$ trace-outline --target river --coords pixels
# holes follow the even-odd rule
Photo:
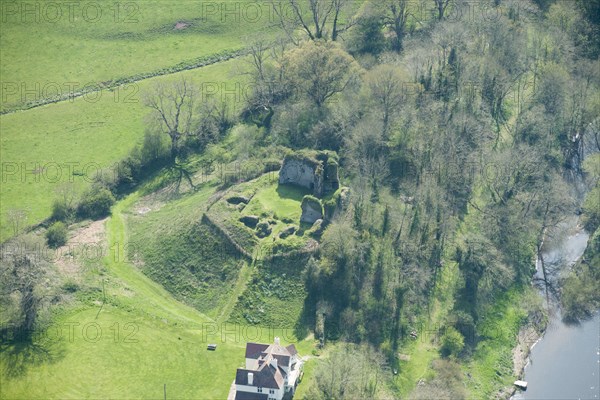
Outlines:
[[[600,313],[596,313],[594,317],[577,325],[568,325],[563,322],[558,311],[554,311],[550,318],[549,324],[544,335],[533,347],[522,380],[528,381],[528,387],[526,391],[515,394],[512,399],[519,400],[584,399],[600,399]],[[547,264],[561,259],[569,265],[575,262],[584,252],[589,236],[585,231],[576,227],[577,220],[573,219],[565,228],[569,233],[556,241],[546,243],[543,254]]]

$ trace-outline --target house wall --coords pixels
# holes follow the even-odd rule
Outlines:
[[[279,400],[283,399],[284,391],[283,389],[276,389],[262,388],[262,394],[266,394],[270,397],[268,398],[273,398]],[[245,385],[237,385],[236,383],[236,391],[240,392],[255,393],[259,393],[257,387]],[[274,392],[272,395],[269,390],[273,390]]]

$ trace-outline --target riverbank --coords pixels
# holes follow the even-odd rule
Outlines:
[[[513,365],[514,373],[517,379],[522,379],[525,374],[525,369],[529,362],[529,358],[532,350],[535,345],[543,336],[545,332],[545,327],[541,332],[530,325],[526,325],[520,329],[517,338],[517,344],[513,350]],[[501,391],[498,398],[506,399],[507,398],[511,398],[519,391],[515,385],[510,386]]]
[[[528,391],[521,391],[512,386],[504,398],[518,399],[537,398],[551,398],[562,390],[560,396],[568,398],[586,398],[598,388],[589,383],[597,379],[599,374],[597,361],[590,359],[584,368],[581,361],[597,354],[600,350],[597,338],[598,315],[580,325],[569,325],[563,322],[561,314],[556,304],[549,304],[549,316],[542,329],[537,330],[530,326],[523,326],[519,331],[518,342],[513,351],[513,361],[516,378],[529,382]],[[557,235],[545,245],[542,254],[548,264],[553,263],[560,265],[561,271],[569,268],[581,258],[588,243],[589,236],[579,224],[578,218],[572,217],[560,228],[561,234]],[[566,371],[560,368],[555,368],[556,364],[574,366],[573,370]],[[540,292],[539,296],[542,300],[545,296]],[[596,340],[594,345],[594,331]]]

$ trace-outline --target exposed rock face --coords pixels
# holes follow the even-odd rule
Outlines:
[[[315,174],[315,169],[311,165],[307,165],[305,162],[294,159],[287,160],[286,158],[279,174],[279,184],[294,184],[305,187],[314,191],[318,191],[323,186],[319,178]]]
[[[334,156],[327,152],[307,152],[303,153],[293,153],[286,156],[279,174],[279,184],[293,184],[301,186],[311,190],[315,196],[320,197],[339,188],[338,165]]]
[[[313,237],[317,238],[321,236],[325,227],[325,222],[321,219],[319,219],[313,224],[309,231],[309,235]]]
[[[299,221],[312,224],[316,221],[323,218],[323,209],[321,204],[319,200],[311,196],[304,196],[301,207],[302,209],[302,214]]]

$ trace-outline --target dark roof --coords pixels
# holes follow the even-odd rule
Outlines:
[[[291,356],[298,354],[297,350],[296,349],[294,344],[291,344],[286,347]]]
[[[257,359],[260,357],[261,353],[265,351],[269,346],[270,345],[249,342],[248,344],[247,342],[246,349],[245,358],[252,358]]]
[[[236,392],[235,400],[267,400],[268,398],[268,394],[264,393],[253,393],[237,391]]]
[[[268,358],[269,355],[274,358],[277,359],[278,365],[287,367],[289,366],[290,356],[287,356],[273,353],[269,353],[265,352],[266,353],[262,353],[260,359],[259,357],[259,362]]]
[[[253,373],[253,384],[248,386],[271,388],[274,389],[281,389],[284,385],[284,379],[280,369],[276,369],[267,362],[265,362],[256,370],[250,370],[239,368],[236,373],[235,384],[242,385],[248,385],[248,373]]]

